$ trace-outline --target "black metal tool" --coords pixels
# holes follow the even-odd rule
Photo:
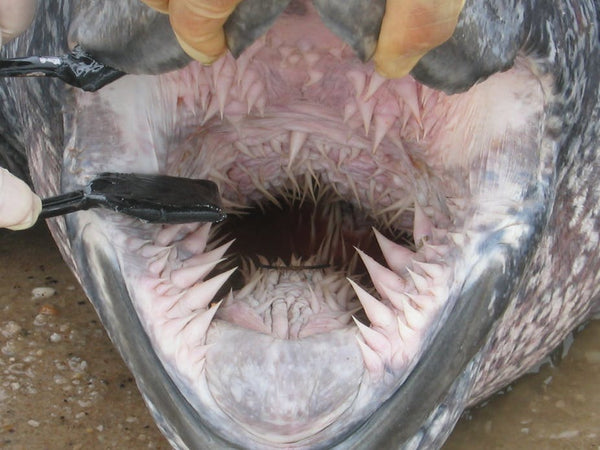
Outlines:
[[[93,92],[123,76],[125,73],[116,69],[103,65],[79,47],[75,47],[72,52],[62,56],[36,56],[7,59],[0,59],[0,77],[56,77],[69,84],[87,91]]]
[[[136,217],[148,222],[161,223],[220,222],[227,217],[222,209],[217,185],[211,181],[158,175],[111,173],[102,173],[80,190],[45,199],[42,202],[41,218],[47,218],[96,207],[103,207],[125,214]]]

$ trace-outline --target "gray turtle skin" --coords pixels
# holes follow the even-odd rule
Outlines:
[[[567,1],[467,0],[453,38],[426,55],[410,74],[418,83],[457,99],[506,76],[511,78],[522,66],[540,89],[526,131],[500,144],[502,152],[492,154],[490,168],[472,163],[471,171],[485,174],[472,183],[486,187],[489,179],[503,176],[494,158],[525,168],[509,181],[518,185],[512,204],[500,213],[509,221],[490,220],[475,207],[475,221],[452,219],[448,226],[461,236],[444,256],[449,265],[458,262],[447,288],[447,301],[423,335],[420,348],[405,370],[384,359],[384,381],[362,385],[371,400],[353,404],[321,430],[298,437],[272,439],[259,431],[247,431],[254,422],[203,407],[202,398],[156,341],[152,325],[136,304],[137,261],[130,267],[121,248],[121,231],[102,234],[111,227],[148,241],[160,228],[120,222],[107,212],[84,212],[48,222],[62,254],[78,278],[133,375],[159,427],[175,448],[388,448],[428,449],[441,447],[464,409],[482,400],[538,364],[575,328],[600,310],[599,256],[600,164],[598,159],[600,54],[599,3],[591,0]],[[158,96],[160,75],[187,68],[190,60],[180,49],[165,17],[132,0],[96,1],[40,0],[34,24],[22,37],[2,49],[3,57],[65,54],[75,42],[106,64],[131,74],[96,93],[84,94],[51,79],[6,79],[0,81],[0,163],[25,177],[25,159],[34,189],[43,197],[77,187],[101,170],[157,172],[220,179],[205,167],[193,173],[177,172],[166,157],[127,157],[133,150],[122,124],[113,118],[125,108],[113,99],[129,93],[136,98]],[[358,51],[351,67],[340,64],[341,70],[373,70],[364,60],[376,29],[370,16],[369,26],[352,28],[350,18],[332,19],[337,3],[315,2],[316,12],[328,11],[324,22]],[[300,24],[313,8],[307,1],[271,2],[266,28],[284,11],[281,19]],[[242,55],[256,47],[245,41],[244,23],[255,23],[251,1],[228,24],[228,36]],[[462,174],[453,178],[442,171],[455,193],[462,192]],[[205,340],[229,329],[213,324]],[[268,102],[258,117],[275,115]],[[236,428],[224,417],[229,415],[245,425]],[[219,358],[209,353],[208,373]],[[220,185],[226,199],[231,201],[224,180]],[[217,115],[204,120],[201,126],[220,120]],[[529,105],[526,92],[518,91],[523,104]],[[274,64],[263,71],[271,75],[278,70]],[[356,39],[356,29],[365,30],[363,39]],[[361,354],[352,346],[348,359]],[[378,322],[366,310],[374,330]],[[357,333],[344,328],[339,335]]]

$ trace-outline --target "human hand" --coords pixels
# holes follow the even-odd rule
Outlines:
[[[35,0],[0,0],[0,45],[9,41],[25,31],[32,21],[35,10]]]
[[[443,43],[451,37],[456,27],[459,15],[464,5],[464,0],[387,0],[385,13],[382,24],[374,59],[377,71],[382,75],[388,78],[399,78],[407,75],[418,62],[427,52]]]
[[[15,230],[27,228],[35,223],[41,210],[41,199],[31,191],[27,184],[11,174],[6,169],[0,168],[0,228],[9,228]],[[31,23],[35,9],[35,0],[0,0],[0,45],[9,41],[25,31]]]
[[[35,224],[41,209],[41,200],[23,181],[13,175],[4,168],[0,168],[0,228],[8,228],[14,230],[20,230],[30,227]]]
[[[226,51],[226,46],[223,26],[227,19],[241,0],[141,0],[146,4],[159,11],[169,14],[171,25],[182,48],[193,58],[205,64],[209,64],[213,62]]]
[[[399,78],[407,75],[423,56],[430,50],[440,45],[451,37],[457,24],[458,17],[464,5],[464,0],[388,0],[382,24],[374,60],[377,71],[384,76],[390,78]],[[211,63],[226,51],[223,24],[241,0],[141,0],[146,4],[162,12],[169,14],[173,29],[183,49],[193,58],[207,64]]]

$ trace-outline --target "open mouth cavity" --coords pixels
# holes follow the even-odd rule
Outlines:
[[[543,91],[524,61],[461,95],[447,96],[407,78],[387,81],[356,59],[351,50],[322,26],[316,14],[299,28],[284,14],[273,29],[236,59],[227,55],[210,67],[193,64],[179,71],[159,76],[127,76],[96,94],[76,94],[76,115],[69,116],[67,128],[72,130],[65,166],[65,183],[79,184],[100,171],[149,172],[215,180],[231,219],[223,224],[150,225],[105,212],[82,213],[85,222],[99,224],[114,246],[132,303],[164,367],[190,403],[215,432],[240,445],[283,447],[329,441],[359,425],[401,386],[457,301],[465,278],[486,257],[481,245],[492,232],[521,225],[525,188],[539,176]]]

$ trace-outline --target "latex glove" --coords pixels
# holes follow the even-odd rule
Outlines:
[[[209,64],[213,62],[226,51],[226,47],[223,26],[227,19],[241,0],[141,0],[146,4],[161,12],[169,14],[171,25],[182,48],[193,58],[205,64]]]
[[[1,35],[0,45],[7,42],[25,31],[32,21],[35,10],[36,0],[0,0],[0,37]]]
[[[6,169],[0,168],[0,227],[17,230],[27,228],[35,224],[41,209],[41,199],[32,192],[26,183],[9,173]],[[32,20],[35,9],[35,0],[0,0],[0,45],[14,38],[26,30]]]
[[[15,230],[20,230],[30,227],[36,223],[39,214],[41,210],[41,200],[36,194],[32,192],[25,182],[14,176],[4,168],[0,168],[0,227]]]
[[[374,58],[377,71],[382,75],[388,78],[399,78],[407,75],[423,56],[430,50],[442,44],[451,37],[456,27],[459,15],[464,5],[464,0],[387,0],[385,13]]]
[[[452,36],[465,0],[387,0],[385,13],[374,59],[377,71],[384,76],[390,78],[399,78],[405,76],[429,50],[440,45]],[[173,29],[183,49],[193,58],[205,64],[210,64],[226,51],[223,25],[241,0],[141,0],[146,4],[162,12],[169,14]]]

